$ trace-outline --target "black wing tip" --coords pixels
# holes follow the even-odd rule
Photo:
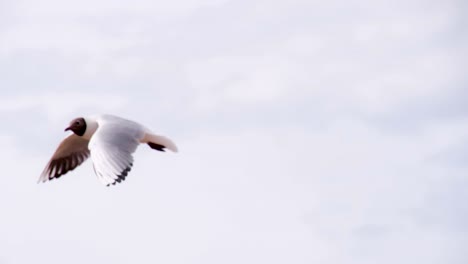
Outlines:
[[[50,161],[43,173],[46,177],[42,178],[42,174],[38,182],[39,183],[43,183],[57,179],[66,174],[76,169],[80,165],[89,157],[89,153],[82,153],[75,157],[70,156]]]
[[[112,183],[105,186],[110,187],[111,185],[113,186],[124,181],[125,181],[126,177],[127,177],[129,172],[130,172],[133,165],[133,163],[129,163],[131,164],[125,169],[124,169],[120,175],[117,175],[118,178]]]

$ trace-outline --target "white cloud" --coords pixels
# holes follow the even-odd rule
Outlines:
[[[447,93],[449,89],[457,89],[455,84],[463,78],[462,63],[457,52],[441,48],[439,43],[429,44],[437,40],[439,34],[448,30],[456,24],[455,9],[451,4],[440,6],[428,5],[425,11],[419,11],[416,4],[410,6],[412,12],[398,13],[386,13],[380,18],[367,14],[360,17],[353,17],[348,24],[331,24],[321,28],[317,26],[288,33],[289,37],[270,43],[264,43],[261,55],[251,56],[242,56],[236,55],[211,58],[190,63],[187,68],[190,85],[199,91],[197,107],[211,111],[217,108],[242,106],[252,104],[274,104],[293,98],[320,98],[317,102],[311,101],[317,108],[330,113],[347,113],[351,111],[374,115],[383,115],[390,114],[396,109],[422,98],[435,98]],[[415,48],[427,45],[425,49]]]
[[[44,112],[49,119],[50,122],[55,123],[60,121],[64,122],[64,118],[70,118],[70,114],[76,114],[78,109],[89,111],[96,111],[95,113],[91,112],[87,114],[94,114],[104,112],[118,111],[118,109],[126,105],[126,100],[123,96],[98,93],[81,93],[74,91],[75,92],[33,93],[26,95],[21,95],[5,97],[0,100],[0,113],[13,114],[16,112],[28,111],[38,109]]]
[[[452,233],[440,233],[445,224],[429,227],[420,225],[416,212],[426,207],[427,198],[439,192],[438,185],[458,175],[443,175],[443,168],[436,164],[427,164],[425,159],[440,147],[438,138],[451,137],[443,132],[449,130],[444,123],[422,134],[412,136],[387,134],[355,120],[343,120],[326,129],[318,131],[306,130],[300,127],[236,131],[215,134],[202,130],[198,138],[180,143],[184,146],[183,157],[164,157],[166,164],[175,175],[183,175],[184,179],[164,179],[163,185],[175,185],[178,191],[186,193],[194,201],[176,200],[182,205],[198,207],[194,222],[206,228],[202,221],[208,221],[209,229],[221,232],[226,240],[215,235],[214,242],[204,241],[201,247],[213,248],[212,243],[222,243],[220,254],[229,254],[233,248],[250,259],[268,260],[278,264],[286,260],[281,252],[285,251],[299,254],[298,262],[322,261],[322,263],[369,263],[377,261],[392,263],[398,259],[418,260],[423,259],[430,263],[445,259],[463,259],[459,250],[453,247],[464,238]],[[138,174],[151,171],[151,155],[144,155],[141,167],[137,168]],[[390,254],[389,247],[396,256],[383,259],[382,255]],[[208,232],[195,237],[211,238],[212,233]],[[203,260],[211,253],[200,253]],[[256,252],[250,252],[248,245],[252,245]],[[442,208],[435,206],[431,210],[446,210]],[[427,255],[427,250],[439,253]],[[182,162],[186,167],[175,167]],[[455,213],[457,209],[451,207],[450,212]],[[281,241],[274,239],[281,236]]]
[[[188,66],[187,71],[190,85],[198,91],[196,100],[197,108],[211,110],[215,108],[233,104],[252,104],[273,103],[283,97],[288,90],[286,78],[291,77],[291,72],[296,69],[280,63],[283,60],[261,57],[221,57],[198,63],[193,63]],[[290,87],[290,91],[296,88]]]
[[[38,18],[47,19],[64,18],[69,19],[97,17],[123,16],[133,14],[153,17],[157,20],[170,20],[188,14],[197,8],[207,6],[214,6],[226,3],[229,0],[204,0],[200,1],[188,0],[180,0],[168,2],[158,1],[140,0],[134,1],[130,4],[125,1],[100,1],[98,2],[86,0],[79,3],[58,1],[56,0],[48,0],[40,4],[30,1],[24,1],[17,6],[18,15],[25,19],[31,19]]]
[[[23,51],[52,51],[61,53],[68,56],[72,55],[77,56],[85,54],[98,54],[102,53],[107,54],[127,49],[136,45],[135,40],[116,37],[108,35],[104,35],[94,28],[80,25],[76,23],[69,23],[61,24],[54,22],[39,24],[32,24],[26,23],[22,25],[18,25],[2,32],[2,43],[0,47],[0,51],[5,55]]]
[[[142,0],[132,2],[131,6],[126,1],[86,1],[78,3],[49,0],[39,4],[31,1],[21,1],[16,4],[5,7],[12,12],[11,25],[0,31],[2,42],[0,46],[0,52],[4,54],[10,54],[15,52],[45,50],[63,53],[68,56],[82,56],[88,54],[96,55],[109,54],[143,45],[148,45],[145,35],[152,30],[151,25],[159,27],[168,21],[180,19],[190,14],[199,8],[222,5],[229,0],[207,0],[201,1],[183,0],[168,2],[158,2]],[[117,34],[101,30],[107,27],[112,28],[117,27]]]

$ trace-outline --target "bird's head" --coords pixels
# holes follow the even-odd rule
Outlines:
[[[75,134],[79,136],[83,136],[85,133],[87,125],[84,118],[80,117],[72,120],[69,125],[65,130],[66,131],[70,130]]]

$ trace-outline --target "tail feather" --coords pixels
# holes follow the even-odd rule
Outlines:
[[[144,136],[143,142],[148,144],[151,148],[161,151],[162,151],[166,148],[174,152],[178,152],[178,148],[177,147],[174,143],[173,141],[166,137],[149,133],[146,133],[145,138]]]

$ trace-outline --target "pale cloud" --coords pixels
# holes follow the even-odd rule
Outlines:
[[[103,34],[97,28],[90,25],[83,25],[73,21],[58,24],[56,20],[44,23],[26,23],[16,25],[2,32],[1,36],[3,40],[0,46],[0,52],[5,55],[25,52],[52,51],[67,57],[74,56],[106,56],[106,54],[113,54],[117,52],[146,44],[144,40],[135,40],[130,32],[126,38],[109,34]]]
[[[106,0],[97,2],[87,0],[80,3],[65,3],[61,1],[53,0],[48,0],[40,4],[28,1],[20,1],[16,6],[17,13],[21,18],[28,19],[34,19],[41,18],[46,20],[57,19],[73,19],[91,17],[104,17],[132,15],[149,16],[153,17],[158,20],[170,20],[179,18],[192,12],[197,8],[208,6],[216,6],[228,2],[228,0],[204,0],[200,1],[188,0],[180,0],[163,3],[145,0],[139,0],[135,1],[130,4],[125,1],[110,1]]]
[[[147,41],[144,36],[147,31],[152,31],[150,25],[157,26],[167,20],[181,19],[193,12],[198,8],[222,5],[229,1],[225,0],[211,0],[199,1],[185,0],[169,2],[163,5],[150,1],[145,0],[134,2],[130,5],[124,1],[110,1],[67,3],[51,0],[40,4],[28,1],[21,1],[5,7],[14,12],[11,16],[11,26],[0,31],[2,42],[0,46],[0,53],[7,54],[24,51],[30,51],[47,50],[61,53],[68,56],[73,56],[113,54],[123,50],[148,45]],[[118,26],[119,35],[103,31],[102,27],[111,27]],[[116,17],[123,18],[123,22],[115,21]]]
[[[126,105],[126,101],[123,96],[98,93],[86,94],[77,92],[43,93],[32,92],[30,94],[3,97],[0,101],[0,113],[5,114],[13,114],[17,112],[25,112],[38,110],[44,113],[49,120],[48,121],[54,124],[65,119],[76,113],[78,109],[88,112],[88,114],[93,114],[92,110],[96,113],[117,111]]]
[[[288,91],[295,90],[295,87],[287,87],[292,83],[288,80],[296,68],[283,64],[284,60],[266,57],[249,57],[245,58],[239,57],[226,57],[214,58],[208,61],[201,62],[188,65],[187,70],[189,84],[198,91],[195,108],[204,109],[210,111],[227,105],[260,104],[264,103],[269,104],[273,103],[285,96]]]
[[[287,101],[293,98],[309,98],[318,111],[336,114],[351,112],[362,113],[366,115],[379,116],[393,114],[394,110],[425,98],[438,97],[458,89],[457,84],[464,78],[463,63],[459,58],[459,51],[440,48],[439,35],[455,26],[458,20],[455,6],[450,3],[442,6],[428,4],[424,12],[417,9],[417,5],[413,3],[408,7],[414,11],[399,14],[383,12],[382,17],[376,17],[367,13],[361,17],[356,16],[346,25],[329,24],[326,30],[319,27],[313,27],[290,32],[288,37],[264,44],[260,53],[254,56],[238,55],[211,58],[192,62],[186,66],[189,84],[199,91],[196,107],[210,112],[218,108],[256,104],[276,104],[280,101]],[[432,41],[434,43],[421,50],[413,48]],[[273,5],[273,10],[280,10],[279,6]],[[320,98],[316,103],[313,98]]]

